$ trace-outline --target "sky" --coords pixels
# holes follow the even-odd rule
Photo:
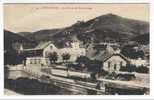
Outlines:
[[[67,27],[73,24],[78,21],[86,21],[105,14],[111,13],[127,18],[135,19],[149,22],[149,5],[147,4],[5,4],[4,7],[4,28],[7,30],[14,32],[31,32],[38,31],[44,29],[51,29]]]

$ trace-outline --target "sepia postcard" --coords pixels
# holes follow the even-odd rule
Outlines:
[[[149,40],[149,4],[143,3],[125,4],[127,3],[110,3],[102,4],[104,3],[86,4],[49,4],[4,4],[4,94],[7,95],[150,95],[150,66],[149,59],[150,61]]]

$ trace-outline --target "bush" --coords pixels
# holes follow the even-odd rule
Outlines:
[[[114,72],[111,73],[106,76],[106,79],[110,79],[114,80],[116,78],[117,74]]]
[[[102,70],[100,70],[102,66],[102,62],[97,60],[90,60],[90,61],[87,65],[88,70],[94,72],[100,72]]]
[[[141,50],[136,51],[136,50],[132,48],[136,45],[126,45],[122,48],[121,52],[123,55],[132,59],[143,58],[145,57],[143,56],[145,56],[143,51]]]
[[[104,70],[102,70],[98,73],[100,77],[101,76],[105,76],[109,74],[110,73]]]
[[[85,56],[82,56],[78,57],[76,61],[78,64],[77,63],[78,67],[81,67],[81,69],[84,69],[85,68],[87,70],[91,72],[92,72],[96,73],[102,71],[100,70],[102,66],[102,62],[97,60],[91,60],[87,57]],[[85,65],[84,66],[84,68],[81,66]]]
[[[90,61],[91,60],[87,57],[85,56],[81,56],[77,58],[76,62],[80,64],[88,64]]]
[[[69,60],[71,55],[69,53],[66,53],[62,54],[63,63],[65,60],[65,62]]]
[[[120,71],[129,72],[135,72],[136,71],[136,67],[132,65],[125,65],[127,66],[122,66],[120,69]]]
[[[141,73],[149,73],[149,68],[145,67],[146,66],[143,66],[136,68],[136,72]]]

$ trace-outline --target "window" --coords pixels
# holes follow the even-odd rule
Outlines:
[[[37,64],[37,59],[34,59],[34,64]]]
[[[31,64],[34,64],[34,59],[29,59],[31,60]]]
[[[46,59],[45,62],[46,64],[50,65],[50,63],[51,63],[49,59]]]
[[[123,66],[123,62],[121,60],[120,64],[121,68]]]
[[[46,50],[45,55],[46,59],[48,56],[48,52]]]
[[[111,62],[108,62],[108,68],[110,68]]]
[[[40,64],[41,63],[41,59],[38,59],[38,63]]]
[[[30,59],[29,58],[30,64],[33,64],[33,61]]]
[[[50,64],[49,60],[46,60],[46,64]]]
[[[116,68],[117,64],[114,64],[114,70],[116,70]]]

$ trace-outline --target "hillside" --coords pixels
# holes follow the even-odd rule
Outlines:
[[[30,46],[31,46],[36,43],[34,42],[36,41],[33,41],[25,37],[19,35],[15,33],[5,30],[4,31],[4,49],[7,50],[11,50],[13,48],[13,44],[17,43],[21,43],[24,44],[25,47]]]
[[[66,41],[76,41],[80,42],[81,46],[86,47],[87,51],[87,56],[91,59],[93,59],[102,60],[104,55],[107,54],[104,47],[102,48],[103,47],[92,48],[96,46],[95,45],[105,41],[114,42],[121,45],[120,46],[121,50],[127,53],[127,52],[131,51],[128,54],[129,57],[132,52],[132,50],[134,44],[146,44],[147,46],[149,43],[149,23],[147,22],[140,21],[121,17],[113,14],[107,14],[95,18],[85,22],[83,21],[79,21],[72,25],[64,28],[58,29],[47,29],[41,30],[34,32],[25,32],[15,33],[5,30],[4,31],[4,49],[8,51],[10,49],[12,53],[12,45],[18,42],[18,43],[22,43],[24,46],[24,48],[31,48],[35,46],[39,43],[43,41],[51,41],[58,47],[63,47]],[[11,57],[7,55],[9,57],[4,57],[8,59],[4,61],[11,61],[15,58],[14,54],[11,59]],[[133,45],[128,46],[126,45],[129,44],[133,44]],[[13,63],[16,62],[14,60]],[[12,64],[12,62],[9,62],[10,63]],[[7,63],[9,63],[8,62],[4,62]],[[116,48],[118,47],[113,47]]]
[[[28,35],[23,35],[38,42],[46,40],[51,40],[55,42],[59,42],[57,40],[61,41],[61,42],[69,40],[73,40],[76,39],[83,42],[85,44],[92,42],[100,42],[108,40],[111,41],[118,41],[122,42],[128,40],[130,40],[135,37],[141,35],[150,33],[149,32],[149,24],[150,23],[146,22],[135,20],[124,18],[117,15],[111,14],[107,14],[95,18],[85,22],[81,21],[79,21],[71,26],[61,29],[42,30],[32,33]]]
[[[132,41],[135,41],[141,44],[145,44],[146,45],[150,43],[150,39],[149,34],[141,34],[143,35],[139,35],[133,38],[132,37]]]
[[[29,39],[39,41],[37,42],[44,40],[50,40],[50,36],[51,38],[55,33],[59,31],[59,29],[52,29],[54,30],[50,29],[48,30],[42,30],[35,32],[31,33],[33,32],[22,32],[18,33],[19,35],[29,38]]]

